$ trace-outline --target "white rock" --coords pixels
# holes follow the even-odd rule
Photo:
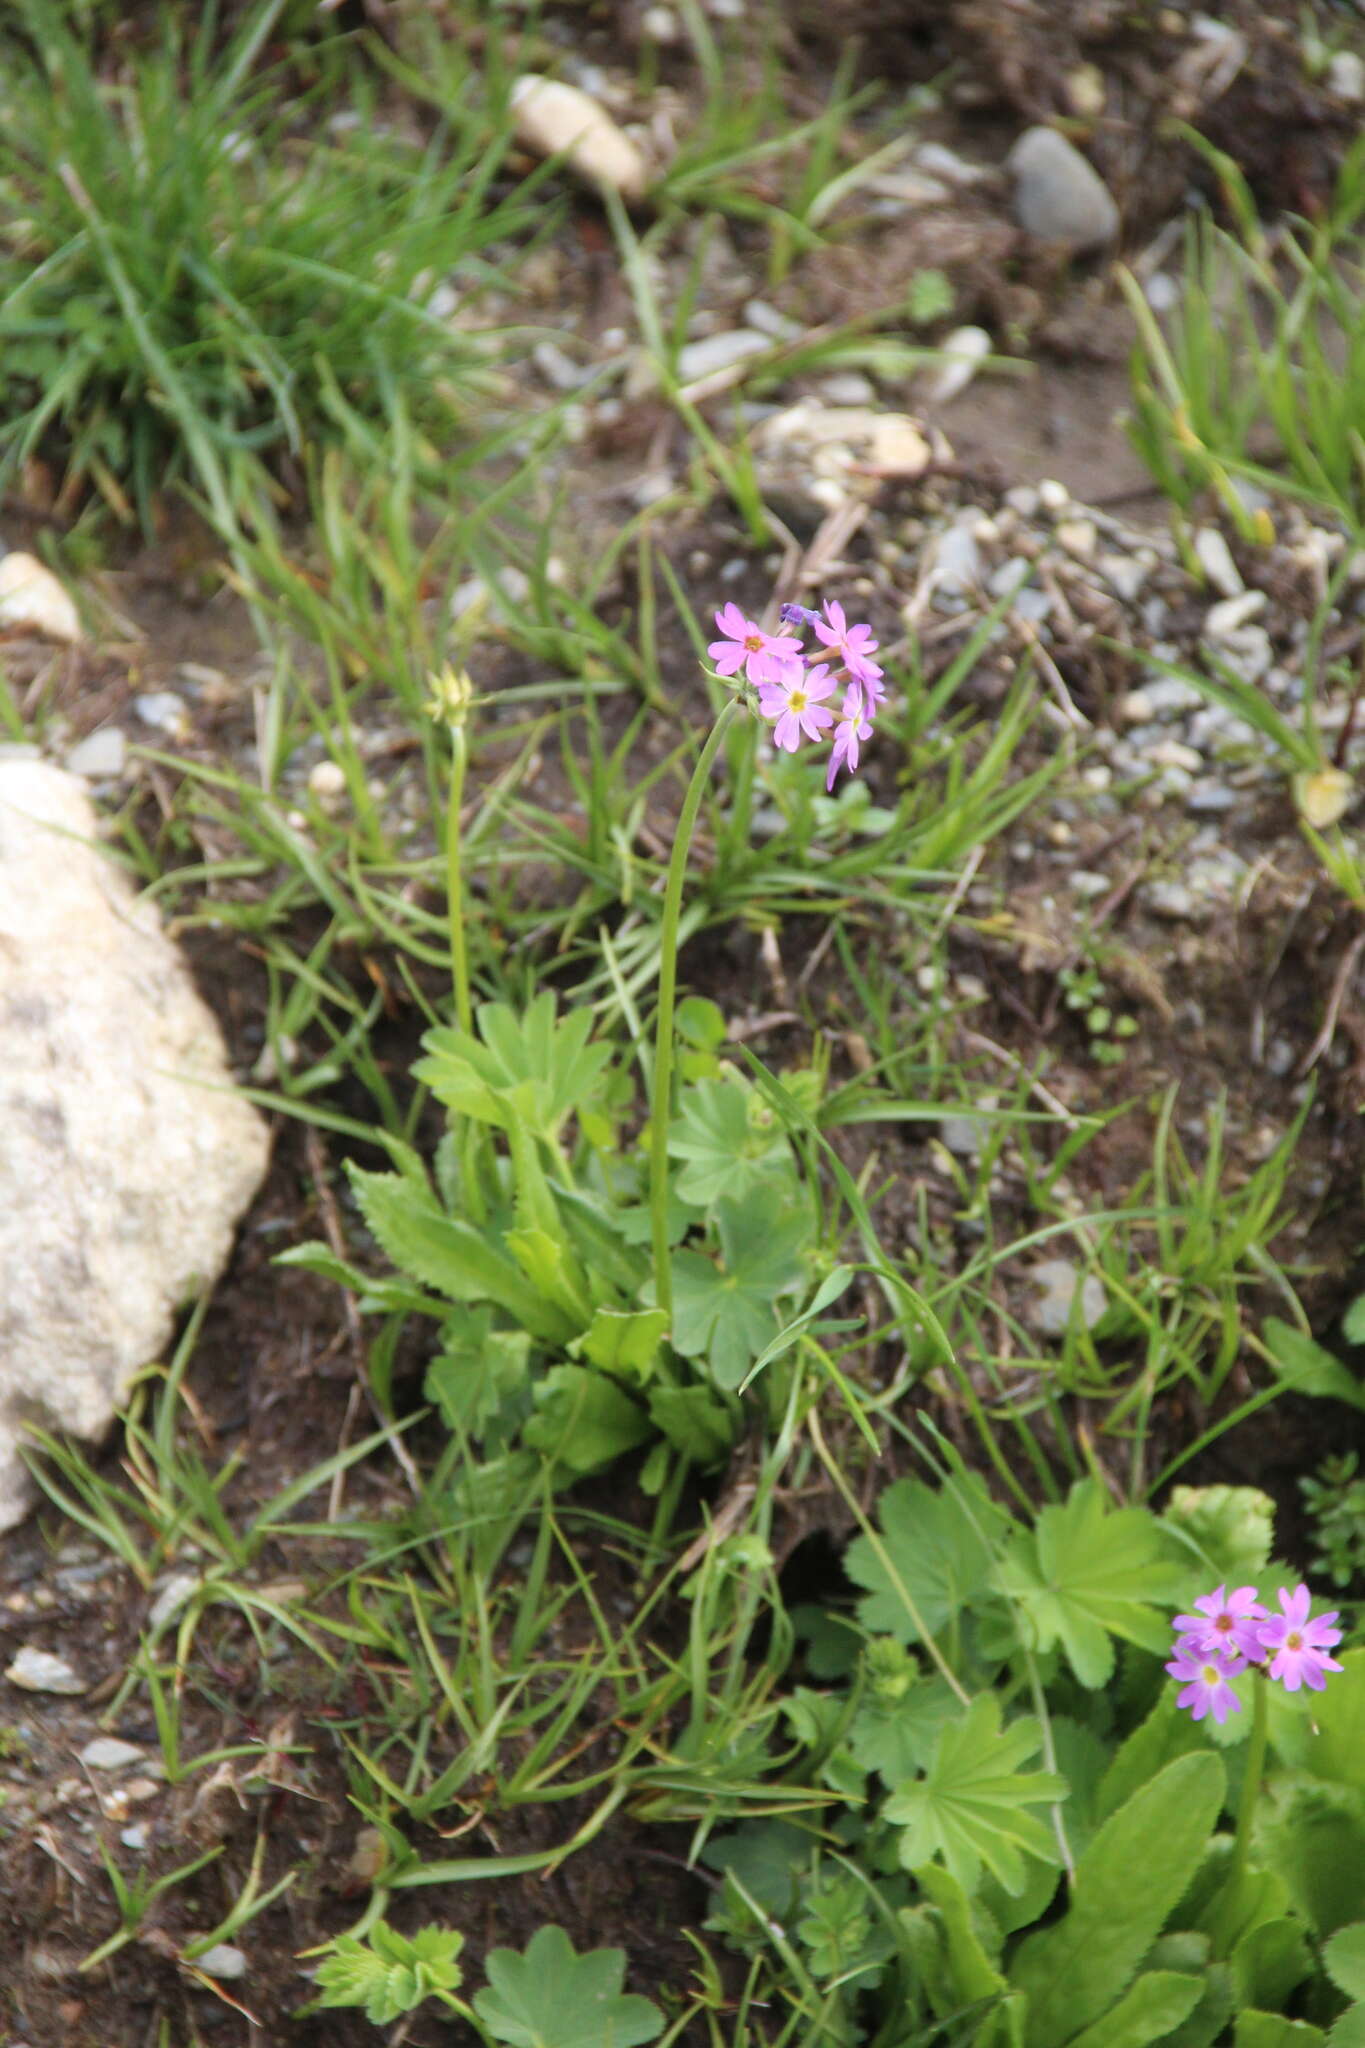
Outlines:
[[[1101,553],[1094,564],[1101,575],[1124,603],[1135,603],[1150,572],[1149,567],[1134,557],[1115,553]]]
[[[1267,603],[1266,593],[1259,590],[1247,590],[1238,595],[1223,599],[1210,608],[1204,619],[1202,630],[1206,637],[1223,641],[1233,636],[1264,609]]]
[[[768,336],[747,328],[722,331],[686,344],[678,353],[677,374],[682,384],[689,384],[730,368],[751,356],[767,352],[773,345]]]
[[[743,309],[745,325],[778,341],[800,340],[805,331],[799,322],[763,301],[754,299],[747,302]]]
[[[915,478],[922,475],[932,460],[932,448],[916,422],[907,415],[885,414],[878,418],[872,432],[870,452],[872,466],[889,477]]]
[[[951,1154],[964,1158],[976,1158],[982,1149],[986,1127],[984,1120],[968,1116],[949,1116],[940,1120],[939,1132],[942,1143]]]
[[[246,1975],[248,1966],[245,1954],[236,1946],[229,1944],[218,1944],[192,1959],[194,1967],[219,1981],[238,1981]]]
[[[1015,181],[1014,206],[1019,225],[1040,240],[1058,243],[1080,253],[1111,243],[1118,231],[1119,217],[1114,200],[1090,163],[1055,129],[1035,125],[1018,138],[1006,161]]]
[[[1044,510],[1055,515],[1065,510],[1071,503],[1070,493],[1065,485],[1059,480],[1051,478],[1044,478],[1037,487],[1037,502]]]
[[[133,701],[133,710],[141,722],[153,729],[163,731],[176,738],[182,738],[188,733],[190,720],[185,700],[173,691],[158,691],[136,695]]]
[[[1203,757],[1196,749],[1174,739],[1165,738],[1147,750],[1146,757],[1148,763],[1157,767],[1176,769],[1189,774],[1195,774],[1204,766]]]
[[[112,1737],[98,1737],[90,1741],[79,1753],[81,1762],[88,1770],[102,1772],[117,1771],[145,1761],[145,1751],[137,1745]]]
[[[60,1695],[79,1696],[88,1690],[88,1681],[83,1679],[63,1657],[26,1645],[17,1653],[3,1674],[11,1684],[28,1691]]]
[[[641,30],[646,38],[658,45],[667,46],[679,42],[681,32],[677,18],[668,6],[654,5],[645,9],[641,16]]]
[[[940,346],[945,363],[929,390],[929,399],[936,404],[947,404],[969,385],[991,352],[991,336],[980,326],[963,326],[951,333]]]
[[[962,594],[979,580],[981,565],[979,548],[968,526],[964,524],[954,524],[939,534],[934,545],[930,576],[931,587],[950,595]]]
[[[230,1250],[234,1227],[265,1173],[267,1132],[256,1111],[232,1090],[217,1024],[195,990],[184,961],[162,931],[158,913],[96,844],[97,819],[79,780],[44,763],[0,759],[0,1269],[6,1277],[0,1320],[0,1529],[20,1519],[33,1494],[17,1445],[28,1422],[93,1440],[103,1436],[132,1377],[161,1353],[183,1302],[215,1280]]]
[[[1076,560],[1088,563],[1094,558],[1098,539],[1096,526],[1091,519],[1070,519],[1057,522],[1055,536],[1059,546]]]
[[[836,373],[823,379],[817,388],[822,402],[838,406],[870,406],[875,404],[878,390],[871,380],[860,372],[847,371]]]
[[[147,1617],[149,1631],[154,1635],[179,1614],[202,1583],[197,1574],[185,1571],[172,1574],[159,1591]]]
[[[1342,50],[1333,54],[1327,66],[1326,80],[1329,90],[1345,101],[1358,103],[1365,99],[1365,59],[1355,50]]]
[[[945,145],[934,142],[927,142],[918,146],[913,153],[913,162],[928,175],[962,185],[977,184],[992,174],[985,166],[971,163]]]
[[[0,631],[21,630],[68,644],[80,644],[85,637],[74,602],[62,584],[45,565],[26,552],[13,551],[0,558]]]
[[[1030,1322],[1043,1336],[1062,1337],[1070,1325],[1074,1304],[1080,1327],[1088,1331],[1094,1328],[1105,1312],[1107,1300],[1103,1283],[1095,1273],[1082,1276],[1073,1262],[1061,1257],[1040,1262],[1027,1276],[1036,1294],[1027,1311]]]
[[[615,191],[630,202],[642,198],[647,181],[646,162],[637,147],[597,101],[574,85],[528,73],[518,79],[512,89],[511,99],[516,137],[526,148],[544,157],[562,155],[577,175],[595,186]]]
[[[68,750],[65,756],[65,765],[69,772],[92,781],[100,781],[121,776],[126,765],[127,741],[125,732],[118,725],[106,725],[88,734]]]
[[[345,769],[337,761],[327,758],[314,764],[307,777],[309,790],[326,809],[340,803],[347,795],[348,785]]]
[[[1217,528],[1202,527],[1193,536],[1194,553],[1207,578],[1224,597],[1234,597],[1243,590],[1244,584],[1225,537]]]

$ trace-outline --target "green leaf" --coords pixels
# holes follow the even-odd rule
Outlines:
[[[674,1447],[693,1462],[704,1467],[718,1463],[730,1451],[738,1432],[738,1422],[714,1391],[702,1386],[679,1388],[659,1386],[649,1389],[648,1402],[651,1420]]]
[[[679,1117],[669,1127],[668,1154],[686,1162],[675,1183],[681,1199],[705,1209],[724,1197],[740,1203],[778,1177],[795,1185],[790,1145],[768,1105],[738,1074],[728,1068],[719,1078],[698,1080],[683,1093]]]
[[[315,1979],[323,1994],[315,2003],[322,2009],[363,2005],[368,2019],[375,2025],[385,2025],[404,2015],[436,1991],[453,1991],[462,1981],[462,1972],[455,1959],[465,1939],[460,1932],[432,1925],[407,1938],[381,1920],[371,1928],[366,1942],[351,1936],[338,1936],[331,1945],[332,1951],[319,1965]]]
[[[1271,1365],[1284,1386],[1299,1394],[1336,1399],[1360,1409],[1365,1409],[1365,1387],[1336,1356],[1301,1331],[1276,1318],[1269,1318],[1263,1328],[1263,1336]]]
[[[538,1450],[576,1476],[596,1471],[652,1434],[648,1413],[613,1381],[604,1375],[576,1365],[562,1365],[552,1368],[534,1389],[536,1413],[523,1427],[523,1440],[530,1448]]]
[[[991,1501],[982,1483],[974,1478],[960,1478],[938,1491],[910,1478],[895,1481],[882,1493],[878,1507],[880,1532],[876,1541],[864,1534],[849,1544],[844,1557],[845,1572],[867,1592],[858,1605],[858,1619],[869,1632],[891,1635],[906,1643],[918,1641],[920,1632],[905,1600],[907,1591],[926,1631],[935,1636],[985,1584],[992,1564],[993,1546],[1002,1541],[1010,1525],[1004,1512]]]
[[[1269,1561],[1273,1538],[1274,1502],[1258,1488],[1223,1485],[1201,1487],[1177,1486],[1161,1516],[1163,1523],[1189,1537],[1198,1548],[1208,1569],[1208,1583],[1222,1582],[1232,1587],[1256,1581]]]
[[[717,1384],[731,1391],[740,1384],[750,1364],[775,1334],[778,1298],[801,1287],[806,1275],[801,1254],[810,1240],[810,1219],[803,1205],[793,1209],[769,1188],[745,1202],[719,1201],[714,1214],[721,1247],[720,1263],[701,1253],[687,1250],[675,1253],[672,1262],[674,1299],[673,1346],[684,1358],[706,1357]]]
[[[960,1712],[960,1703],[941,1676],[917,1679],[900,1699],[883,1699],[871,1690],[860,1703],[850,1727],[848,1741],[851,1753],[862,1769],[876,1771],[886,1786],[895,1786],[928,1767],[942,1728]]]
[[[1353,1345],[1365,1344],[1365,1293],[1361,1293],[1351,1302],[1342,1319],[1342,1333],[1347,1342]]]
[[[1192,1721],[1190,1715],[1176,1707],[1176,1688],[1163,1683],[1151,1712],[1117,1749],[1098,1790],[1097,1809],[1100,1818],[1107,1818],[1171,1761],[1205,1747],[1202,1729]]]
[[[461,1302],[490,1301],[501,1307],[532,1336],[547,1343],[562,1342],[574,1333],[574,1326],[559,1310],[540,1300],[516,1264],[472,1227],[447,1215],[429,1191],[404,1175],[369,1172],[348,1164],[348,1172],[362,1216],[383,1251],[399,1269],[450,1298]]]
[[[530,1339],[525,1332],[493,1328],[493,1310],[484,1305],[451,1316],[442,1327],[443,1351],[429,1366],[424,1381],[424,1397],[437,1406],[448,1429],[480,1438],[529,1386]]]
[[[1025,1937],[1014,1959],[1010,1978],[1028,1997],[1027,2048],[1056,2048],[1106,2013],[1125,1989],[1198,1868],[1224,1798],[1225,1776],[1220,1759],[1207,1751],[1172,1762],[1103,1824],[1077,1863],[1069,1909],[1060,1922]]]
[[[1262,1922],[1244,1934],[1230,1957],[1238,2005],[1273,2011],[1282,2010],[1294,1989],[1312,1973],[1313,1961],[1301,1922],[1288,1916]]]
[[[565,1243],[544,1229],[533,1227],[508,1231],[504,1239],[507,1247],[535,1291],[546,1303],[561,1313],[575,1330],[581,1332],[589,1322],[594,1311],[570,1262]]]
[[[1060,1643],[1079,1681],[1092,1690],[1108,1683],[1114,1669],[1113,1634],[1156,1652],[1166,1652],[1171,1641],[1169,1616],[1151,1603],[1178,1598],[1189,1572],[1173,1568],[1168,1538],[1146,1508],[1111,1509],[1101,1482],[1087,1478],[1074,1484],[1066,1502],[1042,1509],[1032,1530],[1017,1530],[999,1567],[999,1587],[1019,1610],[1025,1641],[1043,1653]]]
[[[556,1024],[554,993],[542,990],[521,1017],[506,1003],[484,1003],[477,1007],[477,1038],[449,1026],[427,1031],[422,1042],[428,1056],[414,1064],[413,1072],[449,1110],[506,1130],[519,1120],[541,1139],[554,1144],[569,1114],[598,1111],[607,1092],[610,1047],[590,1042],[592,1019],[590,1011],[576,1008]]]
[[[949,1871],[929,1863],[918,1872],[918,1884],[940,1914],[950,1975],[954,1991],[963,2006],[980,2004],[1001,1997],[1010,1988],[981,1943],[966,1893]]]
[[[1058,1852],[1053,1830],[1027,1808],[1065,1798],[1065,1780],[1050,1772],[1022,1773],[1018,1766],[1041,1746],[1041,1727],[1031,1716],[1001,1727],[999,1698],[988,1692],[979,1696],[961,1719],[942,1728],[930,1768],[922,1779],[902,1785],[884,1803],[884,1819],[902,1830],[897,1850],[903,1866],[914,1871],[939,1857],[967,1892],[976,1890],[984,1863],[1009,1893],[1021,1890],[1025,1880],[1025,1855],[1055,1863]]]
[[[1289,1886],[1292,1902],[1321,1939],[1354,1922],[1365,1920],[1365,1800],[1354,1787],[1285,1772],[1272,1778],[1257,1817],[1256,1842],[1259,1855]]]
[[[1312,1697],[1308,1714],[1280,1715],[1273,1727],[1275,1747],[1282,1756],[1314,1777],[1350,1787],[1365,1795],[1365,1647],[1333,1652],[1343,1666],[1340,1674],[1328,1674],[1327,1689]]]
[[[594,1311],[593,1320],[585,1334],[570,1347],[575,1356],[582,1356],[598,1368],[639,1384],[648,1380],[654,1368],[668,1319],[663,1311],[656,1309],[629,1312],[601,1306]]]
[[[1326,2037],[1319,2028],[1306,2022],[1291,2020],[1278,2015],[1254,2011],[1243,2011],[1237,2015],[1234,2026],[1234,2048],[1326,2048]]]
[[[1335,2021],[1327,2040],[1327,2048],[1365,2048],[1365,2002],[1358,2002],[1347,2008]]]
[[[1353,1999],[1365,2001],[1365,1923],[1357,1923],[1338,1929],[1323,1946],[1322,1956],[1329,1976],[1338,1989]]]
[[[1192,2011],[1204,1993],[1201,1977],[1170,1971],[1151,1971],[1139,1976],[1103,2018],[1072,2037],[1069,2048],[1146,2048],[1165,2039]]]
[[[504,1948],[491,1949],[486,1960],[488,1988],[475,1994],[473,2002],[480,2019],[496,2040],[515,2048],[632,2048],[655,2039],[664,2027],[663,2015],[649,1998],[622,1992],[626,1960],[622,1950],[603,1947],[578,1956],[563,1928],[553,1925],[540,1928],[523,1954]]]
[[[714,1871],[733,1874],[761,1909],[781,1921],[789,1918],[797,1902],[802,1876],[811,1864],[813,1834],[785,1820],[766,1818],[745,1822],[730,1833],[714,1837],[702,1852],[701,1861]]]

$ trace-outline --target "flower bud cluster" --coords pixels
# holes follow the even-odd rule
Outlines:
[[[771,635],[747,618],[733,600],[714,615],[722,637],[707,648],[720,677],[741,674],[757,690],[759,712],[773,724],[773,740],[780,749],[796,752],[803,740],[822,742],[833,734],[826,786],[831,789],[840,770],[856,771],[862,746],[872,737],[874,716],[886,699],[883,671],[871,658],[879,646],[866,623],[849,625],[838,601],[826,601],[820,613],[792,603],[781,607],[781,624],[791,630]],[[812,629],[817,646],[807,651],[800,633]],[[842,684],[843,692],[837,714],[831,704]]]

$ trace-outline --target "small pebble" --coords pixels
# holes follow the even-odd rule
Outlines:
[[[1068,878],[1069,885],[1073,893],[1083,900],[1090,900],[1104,894],[1111,886],[1109,877],[1099,872],[1078,868],[1072,870]]]
[[[105,1772],[119,1770],[145,1761],[145,1751],[137,1745],[112,1737],[99,1737],[91,1740],[79,1753],[82,1764],[89,1770]]]
[[[176,1572],[164,1583],[150,1609],[147,1618],[149,1630],[155,1633],[177,1616],[201,1584],[199,1575],[188,1572]]]
[[[80,644],[85,639],[76,607],[63,585],[43,563],[24,551],[13,551],[0,558],[0,632],[11,630],[24,631],[67,644]]]
[[[192,1959],[195,1967],[210,1976],[221,1981],[238,1981],[246,1975],[248,1966],[246,1957],[240,1949],[230,1944],[217,1944],[202,1954]]]
[[[1083,1276],[1073,1262],[1062,1257],[1044,1261],[1032,1269],[1028,1276],[1031,1287],[1036,1291],[1027,1313],[1029,1321],[1040,1334],[1050,1337],[1065,1336],[1075,1307],[1081,1328],[1092,1331],[1106,1312],[1107,1298],[1102,1281],[1094,1273]]]
[[[1007,166],[1015,181],[1014,204],[1016,218],[1026,232],[1044,241],[1059,243],[1079,253],[1111,243],[1118,231],[1119,217],[1115,202],[1090,162],[1055,129],[1035,125],[1019,137],[1008,155]]]
[[[1234,597],[1243,590],[1244,584],[1225,537],[1216,527],[1202,527],[1195,533],[1193,541],[1194,553],[1207,578],[1224,597]]]
[[[525,73],[512,84],[511,103],[517,140],[540,157],[563,156],[569,168],[586,181],[635,202],[643,196],[647,180],[646,164],[639,150],[601,105],[589,93],[563,81]]]
[[[80,1677],[66,1659],[26,1644],[18,1652],[3,1674],[15,1686],[28,1691],[71,1696],[79,1696],[88,1690],[88,1681]]]
[[[76,743],[65,755],[65,765],[69,772],[91,781],[99,781],[119,777],[125,770],[127,754],[127,740],[124,731],[115,724],[98,728]]]
[[[1097,532],[1093,521],[1086,519],[1073,519],[1059,522],[1055,530],[1058,544],[1075,559],[1088,563],[1093,559],[1097,545]]]
[[[1245,590],[1240,593],[1222,600],[1211,607],[1205,617],[1202,630],[1205,636],[1212,639],[1223,640],[1234,635],[1265,608],[1267,601],[1266,592],[1258,590]]]
[[[1037,488],[1037,502],[1045,510],[1054,514],[1064,511],[1071,504],[1071,495],[1066,486],[1058,480],[1049,478],[1041,481]]]
[[[766,352],[772,345],[769,337],[750,329],[743,328],[723,331],[686,344],[678,353],[677,374],[681,383],[688,384],[732,367],[750,356]]]
[[[182,738],[188,733],[190,723],[188,709],[183,699],[171,690],[139,694],[133,698],[133,710],[140,721],[148,727],[165,732],[173,737]]]
[[[1333,54],[1327,66],[1326,81],[1329,90],[1341,99],[1354,104],[1365,101],[1365,59],[1355,50],[1342,50]]]
[[[953,331],[940,345],[946,361],[927,394],[933,403],[946,404],[961,393],[971,382],[991,352],[991,339],[989,333],[979,326],[964,326]]]

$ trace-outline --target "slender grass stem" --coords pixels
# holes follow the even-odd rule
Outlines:
[[[672,1301],[668,1235],[668,1128],[670,1120],[678,930],[688,854],[702,795],[727,727],[744,700],[736,696],[723,706],[702,749],[686,793],[677,825],[667,876],[659,942],[660,954],[655,1049],[652,1083],[650,1161],[650,1203],[656,1302],[672,1322]]]

